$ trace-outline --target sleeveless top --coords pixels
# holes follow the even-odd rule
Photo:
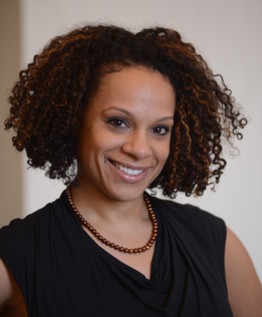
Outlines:
[[[157,218],[159,229],[152,264],[152,273],[150,281],[139,272],[118,260],[96,244],[82,228],[80,222],[68,202],[64,191],[60,198],[22,220],[16,219],[0,230],[0,255],[19,286],[24,297],[29,317],[74,317],[99,316],[152,317],[156,316],[175,317],[233,317],[228,300],[224,268],[224,256],[226,229],[224,222],[215,216],[190,205],[184,205],[152,197],[150,199]]]

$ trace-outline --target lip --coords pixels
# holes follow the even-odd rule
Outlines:
[[[149,168],[150,167],[140,166],[136,166],[129,164],[123,163],[110,159],[105,160],[108,162],[110,167],[114,173],[115,174],[116,174],[122,179],[126,182],[131,183],[135,183],[143,179],[146,175]],[[128,172],[124,170],[127,169],[132,170],[135,172],[133,174],[127,173]],[[122,167],[120,170],[120,166]]]

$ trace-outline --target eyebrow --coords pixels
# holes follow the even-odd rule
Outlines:
[[[134,115],[128,111],[124,109],[117,107],[113,106],[111,107],[106,109],[102,111],[102,113],[107,112],[109,110],[116,110],[125,114],[126,115],[131,117],[134,118]],[[167,117],[163,117],[157,120],[156,122],[160,122],[170,120],[172,120],[173,122],[174,118],[173,116],[165,116]]]

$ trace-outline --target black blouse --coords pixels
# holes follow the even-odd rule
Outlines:
[[[118,260],[101,248],[86,234],[68,202],[64,191],[59,199],[22,220],[15,220],[0,230],[0,255],[14,277],[23,293],[29,316],[46,317],[105,316],[138,317],[143,316],[204,317],[232,317],[232,313],[228,302],[224,268],[224,255],[226,228],[222,220],[191,205],[183,205],[151,197],[151,201],[159,224],[159,230],[153,258],[151,280],[147,279],[139,272]]]

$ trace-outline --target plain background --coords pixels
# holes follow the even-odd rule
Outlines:
[[[232,90],[235,97],[251,121],[245,131],[244,140],[235,144],[240,151],[240,155],[226,148],[228,165],[221,182],[214,193],[209,190],[202,198],[193,198],[177,197],[178,201],[195,204],[224,219],[228,225],[236,232],[250,253],[261,280],[262,278],[261,225],[262,221],[261,192],[262,170],[261,166],[262,148],[262,126],[260,122],[262,118],[261,94],[262,80],[262,4],[260,0],[143,0],[0,0],[0,34],[1,38],[0,63],[0,114],[2,123],[8,112],[7,98],[13,83],[17,78],[19,70],[27,65],[33,57],[52,37],[66,32],[73,27],[87,23],[111,23],[130,28],[135,31],[148,26],[161,25],[177,29],[187,41],[193,42],[198,50],[206,59],[215,73],[222,73],[226,82]],[[59,196],[64,187],[60,182],[46,179],[43,171],[27,170],[25,156],[18,153],[11,146],[12,133],[3,132],[3,124],[0,133],[1,150],[0,179],[0,204],[1,208],[0,219],[0,226],[8,223],[11,218],[24,216],[34,211]]]

